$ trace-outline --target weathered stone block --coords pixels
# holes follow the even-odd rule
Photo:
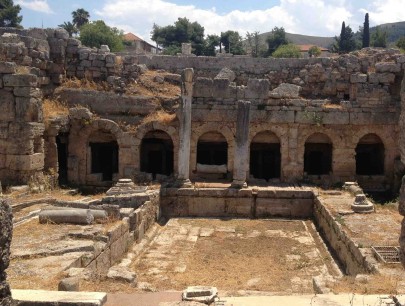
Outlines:
[[[195,97],[204,97],[209,98],[213,96],[213,79],[209,78],[198,77],[195,82],[194,86],[193,95]]]
[[[100,274],[106,274],[111,266],[111,250],[110,248],[106,248],[95,260],[96,264],[96,272]]]
[[[3,76],[4,87],[5,86],[16,87],[20,86],[27,87],[36,87],[37,85],[37,76],[32,74],[10,74],[12,75],[7,75]]]
[[[216,75],[215,79],[227,79],[231,82],[233,82],[235,80],[236,76],[234,72],[230,69],[226,67],[225,67],[220,70],[220,72]]]
[[[283,98],[287,98],[292,99],[299,98],[299,94],[301,90],[301,87],[293,84],[282,83],[276,88],[269,93],[269,97],[277,99]]]
[[[38,88],[32,87],[15,87],[13,91],[14,95],[20,97],[32,97],[39,98],[42,96],[41,92]]]
[[[366,83],[367,81],[367,74],[355,73],[357,74],[351,74],[350,77],[350,82],[353,83]]]
[[[10,250],[13,226],[12,221],[12,213],[11,209],[7,200],[0,198],[0,262],[0,305],[6,306],[11,305],[11,295],[10,288],[7,282],[5,270],[9,267]]]
[[[248,99],[264,99],[268,98],[269,94],[270,85],[269,80],[265,79],[251,79],[249,78],[247,83],[247,87],[245,91],[245,98]]]
[[[401,71],[401,65],[396,63],[388,62],[381,62],[376,64],[375,66],[376,72],[382,73],[387,72],[396,73]]]
[[[39,170],[43,169],[44,165],[44,154],[42,153],[34,153],[36,154],[28,155],[7,155],[6,162],[6,167],[12,170],[30,171],[35,170]]]
[[[0,62],[0,73],[5,74],[14,74],[16,71],[16,67],[17,67],[16,63],[12,62]]]
[[[213,86],[212,88],[213,96],[217,98],[227,98],[229,97],[230,89],[229,84],[230,86],[230,81],[227,79],[214,79],[213,82]]]
[[[12,93],[8,91],[4,90],[0,90],[0,103],[1,107],[0,116],[0,121],[13,121],[15,117],[15,106],[14,97]]]
[[[16,100],[16,119],[18,120],[22,120],[28,122],[42,122],[43,119],[42,104],[40,100],[35,98],[23,97],[16,97],[15,102]]]

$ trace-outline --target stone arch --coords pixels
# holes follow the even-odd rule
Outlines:
[[[177,172],[179,143],[179,138],[177,129],[175,127],[162,124],[158,122],[149,122],[138,127],[134,135],[134,148],[135,146],[134,152],[136,159],[137,159],[135,163],[138,170],[142,170],[140,166],[141,162],[140,158],[141,156],[141,145],[144,138],[148,133],[156,131],[160,131],[166,133],[170,138],[172,142],[173,148],[173,172],[176,176]]]
[[[143,172],[152,173],[154,180],[157,174],[166,175],[170,175],[174,172],[173,163],[174,156],[173,151],[173,142],[169,134],[161,130],[153,130],[146,133],[143,137],[141,142],[140,151],[140,162],[139,166],[141,171]]]
[[[356,154],[356,175],[383,175],[385,172],[385,148],[384,144],[382,140],[377,134],[373,133],[369,133],[361,137],[358,142],[355,150]]]
[[[225,139],[227,143],[227,166],[228,172],[233,172],[233,154],[235,143],[234,134],[230,128],[219,123],[218,124],[212,123],[204,124],[198,126],[192,126],[191,145],[190,168],[194,173],[197,169],[197,151],[198,141],[202,135],[207,133],[216,132],[220,133]]]
[[[116,179],[119,174],[120,156],[119,152],[123,134],[118,125],[114,121],[103,119],[93,120],[87,129],[87,173],[91,175],[91,180],[100,181],[111,181]]]
[[[226,139],[223,134],[217,131],[207,132],[200,136],[197,142],[197,172],[213,173],[218,174],[226,174],[228,171],[227,164],[228,166],[228,143]]]
[[[255,136],[251,139],[250,146],[250,166],[249,170],[250,176],[253,176],[254,178],[267,180],[275,178],[280,178],[281,174],[281,144],[280,139],[274,132],[267,130],[256,133]]]
[[[305,141],[304,148],[304,173],[307,173],[309,175],[326,175],[332,173],[333,147],[331,138],[327,135],[323,133],[316,132],[307,137]]]
[[[122,157],[121,150],[124,143],[124,134],[118,124],[113,121],[106,119],[92,119],[86,128],[80,130],[80,134],[81,138],[85,139],[87,173],[86,182],[91,184],[104,181],[114,181],[122,176]]]

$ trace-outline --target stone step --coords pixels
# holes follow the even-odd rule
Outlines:
[[[101,306],[105,304],[107,300],[107,294],[102,292],[76,292],[56,291],[34,290],[28,290],[12,289],[12,298],[18,305],[23,306],[33,305],[40,306],[47,306],[64,305]]]

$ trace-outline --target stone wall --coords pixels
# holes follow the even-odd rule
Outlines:
[[[255,218],[275,217],[294,218],[309,218],[312,216],[313,202],[313,194],[312,190],[301,189],[293,190],[279,188],[254,190],[248,189],[210,188],[182,188],[178,189],[174,188],[162,188],[161,193],[160,205],[163,217],[232,217]]]
[[[401,161],[404,166],[405,162],[405,110],[405,76],[403,77],[401,88],[401,114],[399,122],[400,133],[399,136],[399,146],[401,154]],[[401,232],[399,240],[401,253],[400,252],[400,257],[403,265],[405,266],[405,177],[402,177],[402,184],[400,192],[399,203],[399,212],[404,218],[402,221],[402,225]]]
[[[0,305],[5,306],[11,305],[11,294],[9,286],[6,279],[6,270],[9,264],[10,249],[12,234],[12,216],[11,209],[7,201],[0,197]]]
[[[33,74],[18,74],[16,63],[10,62],[0,62],[0,102],[1,106],[0,119],[0,181],[6,184],[15,183],[27,183],[31,177],[38,175],[42,172],[44,165],[44,142],[43,137],[44,129],[42,109],[42,93],[38,88],[38,77]]]
[[[370,248],[361,248],[348,236],[343,228],[333,216],[329,210],[325,207],[317,197],[315,197],[314,204],[314,221],[318,230],[333,250],[333,255],[337,257],[345,270],[344,272],[349,275],[354,275],[368,273],[378,273],[376,266],[369,260],[371,252]]]

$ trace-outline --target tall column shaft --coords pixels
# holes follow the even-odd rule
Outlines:
[[[192,68],[188,68],[183,70],[182,77],[182,89],[181,102],[179,116],[180,125],[179,130],[179,142],[178,165],[178,179],[182,185],[191,185],[189,178],[190,149],[191,129],[191,109],[193,93],[193,80],[194,72]]]
[[[232,186],[238,188],[246,186],[247,173],[248,169],[248,162],[249,146],[248,139],[249,135],[250,115],[250,101],[238,101],[237,119],[236,126],[236,142],[234,154],[234,158],[233,181]]]

